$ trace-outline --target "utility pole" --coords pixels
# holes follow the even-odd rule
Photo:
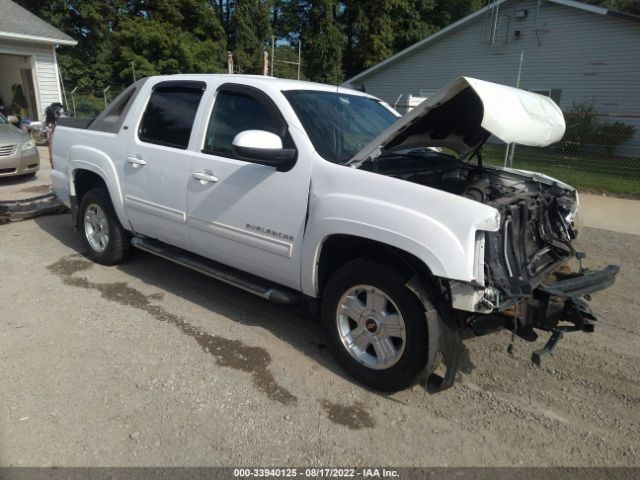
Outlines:
[[[232,51],[228,51],[227,53],[228,73],[229,74],[233,74],[234,72],[233,56],[233,52]]]
[[[110,86],[107,86],[103,91],[103,96],[105,105],[105,109],[106,108],[108,104],[107,99],[107,92],[110,88]]]
[[[271,67],[270,74],[273,78],[274,73],[275,53],[275,36],[272,36],[271,55]]]
[[[505,153],[505,157],[504,166],[507,167],[512,168],[513,164],[513,160],[515,151],[515,143],[507,144],[507,148]],[[516,88],[519,88],[520,85],[522,68],[524,57],[524,50],[522,50],[520,57],[517,76],[516,84]]]
[[[135,83],[137,79],[136,78],[135,68],[135,64],[132,60],[131,65],[133,77],[134,84]]]
[[[299,39],[298,46],[298,61],[278,60],[275,59],[274,44],[276,43],[274,42],[275,36],[272,39],[272,47],[271,70],[271,76],[274,76],[274,64],[277,62],[284,64],[297,66],[297,77],[300,81],[301,71],[301,42]],[[266,55],[266,50],[265,53]]]
[[[263,52],[263,76],[267,76],[269,72],[269,55],[266,49]],[[272,65],[272,71],[273,69],[273,63]]]
[[[73,116],[76,117],[76,108],[74,95],[75,93],[79,87],[75,87],[70,93],[72,100],[73,112]]]
[[[300,36],[298,39],[298,56],[297,75],[297,79],[300,80],[301,68],[301,48],[302,42]]]

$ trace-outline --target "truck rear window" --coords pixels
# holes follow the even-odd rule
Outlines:
[[[88,127],[89,129],[111,133],[118,133],[126,117],[126,115],[137,90],[137,87],[143,83],[144,79],[127,88],[112,101],[105,110],[98,115]]]
[[[157,86],[154,90],[148,103],[141,122],[138,135],[143,142],[183,149],[187,149],[196,113],[204,90],[200,88],[195,88],[180,86]]]

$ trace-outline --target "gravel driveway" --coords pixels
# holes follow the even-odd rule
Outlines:
[[[0,226],[0,302],[0,465],[112,465],[282,465],[387,465],[392,466],[485,465],[640,465],[640,236],[585,228],[580,245],[594,259],[590,264],[618,263],[623,267],[614,288],[596,295],[591,305],[604,317],[594,334],[567,334],[552,357],[545,358],[541,368],[530,365],[530,351],[543,345],[545,337],[532,345],[518,340],[512,357],[506,351],[510,336],[507,332],[466,341],[469,356],[459,382],[448,391],[429,396],[420,386],[388,396],[364,389],[345,376],[328,351],[324,334],[311,315],[299,310],[277,306],[162,260],[137,252],[129,262],[115,269],[94,265],[82,257],[79,235],[73,231],[68,214]]]

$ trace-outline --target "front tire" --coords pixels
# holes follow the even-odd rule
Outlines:
[[[421,302],[405,285],[408,279],[397,270],[382,264],[367,260],[353,260],[336,271],[328,281],[322,300],[322,317],[331,337],[338,361],[347,372],[363,384],[380,391],[397,391],[412,386],[426,367],[428,350],[425,308]]]
[[[97,188],[86,192],[81,201],[80,208],[80,224],[83,241],[88,249],[87,256],[96,263],[107,265],[115,265],[121,263],[129,253],[130,243],[130,234],[123,229],[117,217],[109,196],[107,190],[103,188]]]

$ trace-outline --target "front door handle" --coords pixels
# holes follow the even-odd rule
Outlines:
[[[220,180],[217,177],[209,173],[204,171],[199,171],[201,172],[194,172],[192,176],[193,176],[194,179],[198,180],[202,183],[216,183]]]
[[[133,155],[129,155],[128,157],[127,155],[127,162],[131,164],[134,168],[138,168],[142,166],[146,165],[146,161],[142,158],[138,156]]]

